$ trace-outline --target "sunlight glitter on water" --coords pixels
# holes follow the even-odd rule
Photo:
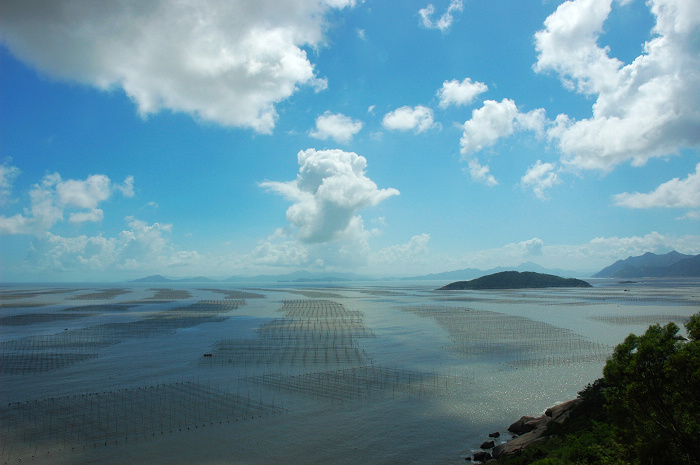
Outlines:
[[[16,464],[21,457],[52,463],[122,463],[131,459],[154,463],[260,463],[280,460],[289,463],[459,463],[491,431],[502,430],[519,416],[539,414],[548,406],[568,399],[599,376],[612,347],[631,331],[642,332],[650,323],[676,321],[679,325],[698,308],[698,285],[647,287],[629,290],[613,285],[570,291],[437,292],[431,284],[353,284],[347,287],[315,288],[266,287],[251,289],[179,285],[175,287],[119,286],[4,287],[0,291],[2,461]]]

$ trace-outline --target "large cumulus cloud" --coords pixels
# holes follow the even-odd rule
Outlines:
[[[322,243],[346,236],[350,233],[357,235],[364,231],[361,220],[357,213],[361,209],[378,204],[384,200],[400,193],[395,188],[379,189],[375,183],[365,175],[367,163],[365,158],[354,153],[340,150],[321,150],[309,149],[298,153],[299,172],[295,180],[287,182],[265,181],[260,186],[282,195],[293,203],[287,211],[287,220],[298,229],[298,239],[306,243]]]
[[[136,104],[140,113],[145,115],[167,109],[189,113],[199,118],[224,125],[251,128],[260,133],[271,133],[277,118],[275,104],[289,97],[301,86],[325,87],[325,80],[318,78],[303,46],[318,47],[323,43],[324,15],[329,9],[351,7],[359,0],[261,0],[254,2],[241,0],[166,0],[157,2],[134,0],[96,2],[88,0],[11,0],[0,3],[0,27],[3,41],[15,55],[51,75],[92,85],[102,89],[122,88]]]
[[[595,98],[591,118],[576,120],[561,114],[548,133],[563,153],[562,161],[573,168],[609,171],[619,164],[629,162],[636,166],[644,165],[649,158],[673,154],[685,147],[697,147],[700,142],[700,42],[700,4],[693,0],[649,0],[647,4],[656,20],[651,39],[645,43],[643,53],[628,65],[609,55],[609,48],[599,46],[605,23],[614,4],[629,2],[608,0],[575,0],[564,2],[545,22],[545,28],[534,35],[539,58],[533,68],[539,72],[555,71],[567,88]]]

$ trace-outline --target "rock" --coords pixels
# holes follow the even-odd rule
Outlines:
[[[491,460],[487,460],[483,465],[497,465],[498,463],[499,462],[495,459],[489,459]]]
[[[579,404],[581,400],[579,399],[574,399],[569,401],[568,401],[549,408],[545,412],[545,416],[552,418],[555,422],[561,423],[569,414],[571,408]]]
[[[536,428],[532,425],[528,425],[528,422],[534,421],[536,417],[524,416],[512,424],[508,427],[508,431],[514,434],[519,435],[530,432]]]
[[[527,433],[525,433],[507,442],[497,445],[492,451],[494,457],[499,457],[502,455],[510,455],[516,453],[525,448],[543,439],[541,436],[544,431],[544,427],[540,428]]]
[[[490,453],[482,451],[481,451],[474,453],[473,456],[474,461],[485,462],[493,458]]]
[[[489,435],[487,435],[491,438],[496,438],[500,437],[500,432],[492,432],[494,433],[489,433]]]
[[[545,439],[544,435],[546,431],[549,422],[561,423],[568,417],[572,409],[582,401],[579,399],[575,399],[570,401],[559,404],[546,410],[545,414],[537,418],[529,417],[522,417],[507,429],[519,436],[509,441],[499,445],[493,448],[492,453],[494,457],[513,454],[533,444]],[[519,434],[518,431],[524,431]]]
[[[494,441],[485,441],[487,442],[483,442],[480,446],[481,449],[492,449],[495,445]]]

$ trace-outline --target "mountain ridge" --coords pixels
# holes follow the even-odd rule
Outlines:
[[[136,283],[158,283],[211,282],[247,283],[258,282],[294,283],[327,283],[349,281],[425,281],[429,280],[466,281],[506,271],[531,272],[551,275],[568,278],[580,278],[587,276],[594,278],[629,278],[700,277],[700,254],[695,256],[678,253],[676,250],[660,255],[648,252],[638,256],[630,256],[623,260],[619,260],[595,273],[558,269],[549,269],[532,262],[526,262],[514,267],[497,267],[487,270],[471,268],[405,277],[374,277],[352,273],[296,271],[290,273],[273,275],[235,276],[219,279],[211,279],[204,276],[180,278],[170,278],[160,275],[153,275],[129,281]]]
[[[639,256],[631,256],[626,259],[617,261],[611,265],[604,268],[592,276],[594,278],[639,278],[662,277],[700,277],[700,254],[695,256],[682,254],[674,250],[666,254],[660,255],[649,252]]]

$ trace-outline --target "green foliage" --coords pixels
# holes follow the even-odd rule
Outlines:
[[[630,335],[615,350],[613,355],[604,368],[604,379],[608,385],[605,394],[610,421],[617,426],[619,438],[628,446],[630,454],[638,458],[642,464],[650,463],[681,463],[696,464],[700,463],[700,381],[700,341],[696,340],[699,319],[695,315],[686,326],[691,337],[690,343],[678,335],[679,327],[672,322],[665,326],[653,325],[642,336]]]
[[[498,463],[509,465],[575,465],[598,464],[609,465],[650,464],[700,464],[700,368],[700,313],[692,316],[686,324],[687,340],[679,334],[680,329],[674,323],[650,326],[642,336],[631,334],[618,346],[604,368],[604,377],[589,385],[579,393],[580,403],[573,409],[563,424],[550,423],[546,433],[548,438],[530,446],[515,456],[499,457]]]
[[[692,341],[696,341],[700,340],[700,312],[690,317],[689,321],[685,325],[687,331],[689,336]]]
[[[566,465],[570,464],[583,465],[622,465],[629,464],[623,458],[622,447],[615,441],[614,432],[610,425],[603,423],[591,422],[584,426],[579,424],[578,429],[573,428],[570,433],[557,435],[527,448],[517,456],[499,457],[498,464],[513,465],[527,465],[531,464],[544,465]]]

